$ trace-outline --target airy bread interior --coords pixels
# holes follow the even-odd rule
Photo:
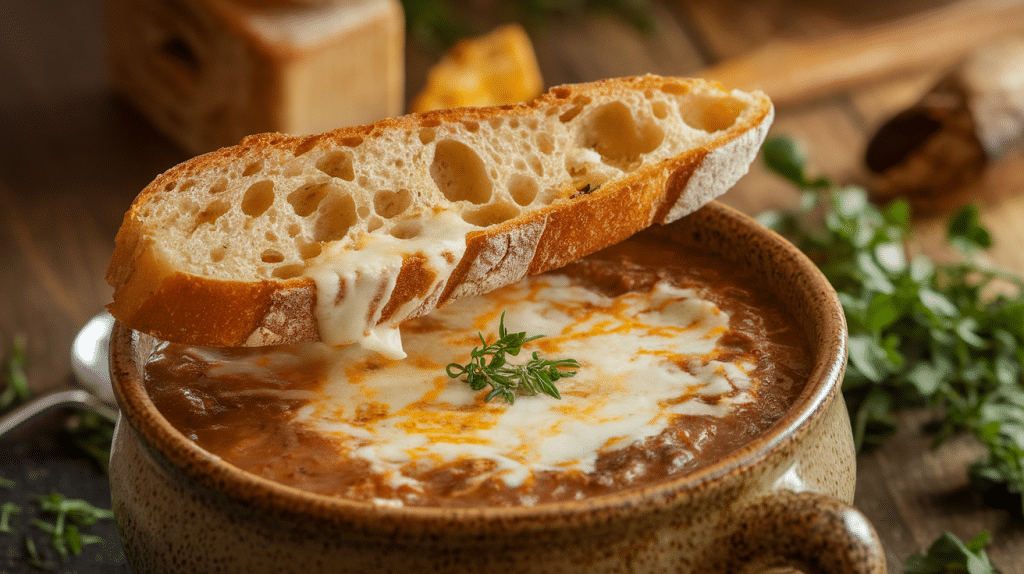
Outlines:
[[[487,227],[595,190],[608,181],[713,141],[725,130],[758,112],[756,95],[721,90],[712,84],[668,82],[656,89],[579,93],[556,87],[537,103],[484,114],[468,109],[397,118],[387,129],[349,130],[327,137],[297,138],[288,145],[258,145],[268,136],[254,136],[231,150],[231,161],[218,161],[168,178],[134,213],[140,224],[159,237],[166,264],[183,272],[213,279],[252,281],[295,278],[331,244],[341,241],[356,250],[366,234],[385,234],[402,239],[418,236],[422,215],[447,209],[473,226]]]

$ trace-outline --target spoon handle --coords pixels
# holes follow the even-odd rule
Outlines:
[[[117,419],[118,411],[83,389],[71,389],[54,391],[39,396],[20,406],[0,417],[0,438],[37,415],[55,408],[68,407],[85,408],[113,421]]]

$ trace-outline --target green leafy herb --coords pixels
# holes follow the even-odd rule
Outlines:
[[[446,370],[449,377],[456,378],[465,375],[465,380],[473,390],[481,390],[489,386],[493,388],[484,398],[487,402],[500,395],[509,405],[514,404],[517,393],[532,395],[543,393],[555,398],[561,398],[554,383],[561,378],[574,376],[575,371],[565,369],[578,369],[581,365],[574,359],[549,360],[541,359],[537,352],[533,352],[531,360],[523,366],[507,363],[506,355],[517,356],[525,343],[538,339],[545,335],[526,336],[526,332],[508,333],[504,325],[504,312],[499,323],[498,341],[488,345],[481,332],[479,337],[483,347],[475,347],[471,352],[471,361],[464,366],[457,363],[448,364]]]
[[[38,569],[49,569],[53,566],[48,562],[43,560],[42,556],[37,549],[33,540],[30,536],[26,535],[24,539],[25,550],[27,555],[26,562],[31,566]]]
[[[66,429],[73,443],[82,451],[93,459],[97,465],[105,474],[109,474],[110,447],[112,442],[115,423],[103,416],[93,412],[83,410],[78,412],[72,424],[67,425]]]
[[[472,34],[472,29],[459,12],[446,0],[402,0],[407,32],[422,46],[433,51],[444,49],[463,37]]]
[[[0,413],[10,410],[27,400],[30,395],[26,373],[26,339],[22,336],[16,336],[13,341],[11,350],[4,366],[3,375],[4,386],[0,392]]]
[[[110,446],[113,436],[114,422],[96,413],[90,411],[80,410],[66,429],[73,443],[86,454],[92,458],[104,473],[108,472]],[[5,363],[0,382],[4,386],[0,388],[0,414],[21,404],[31,397],[25,373],[26,368],[25,337],[19,336],[14,339],[11,351]],[[13,482],[10,487],[0,476],[0,487],[13,488]]]
[[[64,558],[70,553],[76,555],[80,554],[83,545],[100,542],[101,538],[94,536],[87,536],[80,534],[78,528],[92,525],[100,520],[109,520],[113,518],[112,510],[99,508],[83,500],[69,499],[55,492],[47,496],[36,497],[42,513],[53,515],[55,521],[51,523],[38,519],[33,519],[32,523],[39,529],[51,535],[52,546]]]
[[[910,557],[904,563],[905,574],[999,574],[998,570],[993,566],[984,550],[989,538],[989,532],[982,532],[966,544],[953,534],[946,532],[933,543],[925,554],[917,554]]]
[[[16,488],[16,481],[7,478],[0,477],[0,488],[4,488],[10,490]]]
[[[14,531],[10,524],[11,517],[21,513],[21,507],[14,503],[7,500],[0,508],[0,533],[13,533]]]
[[[803,189],[801,208],[793,213],[767,212],[760,220],[786,235],[816,263],[837,290],[849,327],[849,364],[843,385],[858,448],[876,445],[894,429],[893,411],[913,405],[941,408],[944,415],[937,429],[937,443],[957,432],[970,431],[987,449],[987,456],[970,468],[975,485],[990,490],[1001,489],[1016,496],[1012,504],[1024,511],[1024,502],[1019,496],[1024,490],[1024,387],[1022,383],[1024,356],[1024,282],[1018,276],[977,264],[970,257],[991,245],[991,236],[983,226],[977,209],[968,205],[951,217],[947,229],[947,241],[963,253],[964,261],[942,265],[921,253],[910,232],[910,205],[901,199],[879,208],[870,202],[863,188],[836,186],[826,179],[806,176],[804,153],[793,140],[775,139],[765,144],[764,158],[770,169]]]

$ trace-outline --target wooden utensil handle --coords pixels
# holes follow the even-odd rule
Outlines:
[[[871,80],[929,65],[951,63],[976,46],[997,37],[1017,32],[1024,33],[1024,4],[999,0],[974,0],[955,3],[945,7],[868,28],[848,31],[820,39],[804,41],[773,40],[751,53],[725,61],[700,73],[702,77],[719,80],[729,88],[760,89],[769,94],[778,106],[822,97]]]

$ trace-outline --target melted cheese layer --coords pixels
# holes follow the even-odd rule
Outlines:
[[[491,463],[475,480],[497,479],[514,488],[523,485],[539,470],[593,472],[598,455],[660,434],[679,415],[725,417],[736,406],[753,400],[752,364],[718,360],[720,336],[728,331],[728,316],[693,290],[658,283],[650,293],[629,293],[613,299],[583,287],[560,275],[535,276],[486,295],[461,300],[426,317],[403,325],[402,341],[408,357],[398,362],[356,346],[326,350],[329,369],[319,396],[297,412],[294,422],[336,439],[340,455],[363,460],[393,487],[422,491],[418,476],[430,468],[479,458]],[[575,377],[558,380],[561,401],[542,395],[520,397],[510,406],[499,399],[484,403],[488,389],[473,393],[465,382],[448,378],[444,368],[449,362],[468,363],[470,350],[479,344],[478,331],[494,342],[500,315],[505,311],[507,331],[547,335],[528,344],[519,357],[510,357],[510,362],[523,363],[535,349],[548,358],[576,358],[582,365]]]
[[[317,301],[315,311],[322,341],[331,346],[354,343],[392,359],[403,359],[405,355],[397,325],[430,297],[437,297],[466,250],[465,235],[474,228],[452,212],[443,211],[423,218],[414,237],[398,238],[387,235],[366,235],[360,240],[363,244],[354,249],[348,243],[338,242],[317,258],[317,263],[306,270],[305,275],[313,279],[317,287]],[[377,325],[384,307],[391,297],[405,258],[413,255],[421,255],[425,260],[425,266],[433,275],[432,282],[421,296],[413,298],[392,314],[386,324]]]

